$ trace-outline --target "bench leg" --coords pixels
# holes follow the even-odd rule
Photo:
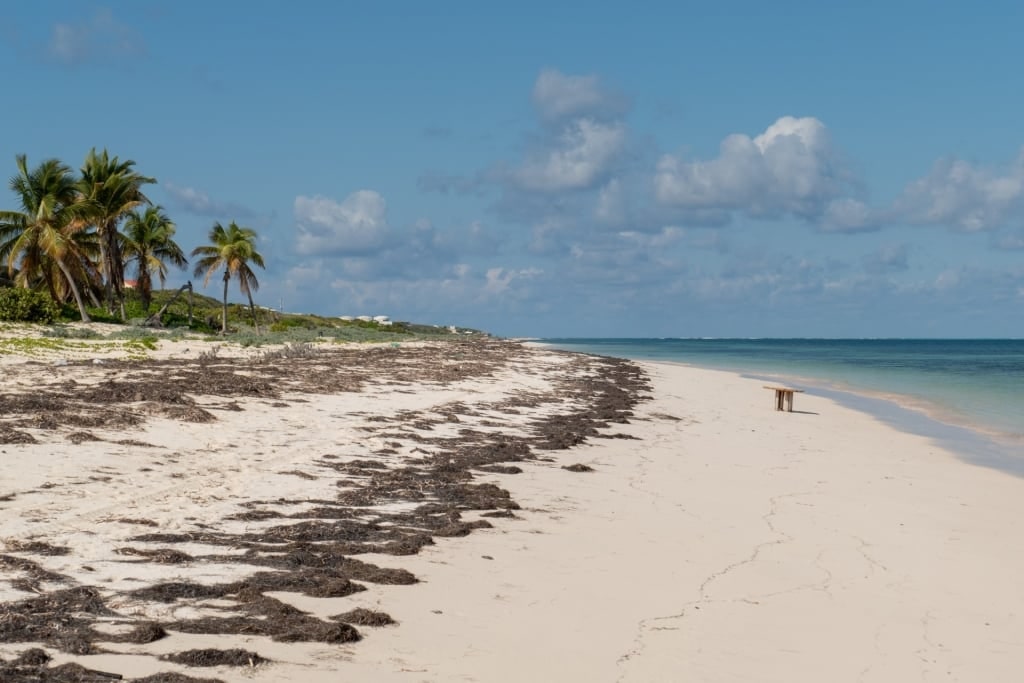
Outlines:
[[[783,392],[778,390],[774,391],[774,395],[775,411],[783,411]]]
[[[793,406],[794,392],[786,392],[786,412],[793,412]]]

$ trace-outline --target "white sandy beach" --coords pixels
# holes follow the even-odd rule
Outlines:
[[[502,481],[530,511],[525,520],[428,549],[406,566],[426,580],[427,586],[394,589],[385,603],[403,627],[374,635],[355,651],[352,667],[368,680],[471,681],[563,680],[584,681],[1017,681],[1024,662],[1024,593],[1019,578],[1024,568],[1024,550],[1017,541],[1014,520],[1021,514],[1024,480],[964,463],[922,438],[901,433],[870,418],[814,396],[798,395],[795,414],[775,413],[759,382],[725,373],[667,364],[642,363],[654,380],[655,397],[638,411],[651,419],[628,428],[644,442],[613,441],[583,447],[575,455],[597,472],[571,478],[554,469],[534,469]],[[456,602],[441,615],[430,608]]]
[[[360,628],[361,642],[342,645],[276,642],[259,635],[201,635],[176,633],[148,645],[102,644],[107,653],[79,656],[48,649],[56,664],[68,661],[130,677],[172,671],[229,681],[780,681],[1018,681],[1024,664],[1024,547],[1016,542],[1015,521],[1024,511],[1024,479],[965,463],[923,437],[906,434],[821,397],[800,393],[793,414],[775,412],[760,382],[721,372],[645,361],[654,396],[638,405],[635,420],[609,429],[638,439],[593,439],[573,449],[543,452],[553,461],[524,461],[521,474],[476,473],[510,492],[522,509],[464,537],[440,538],[413,556],[361,554],[360,561],[409,570],[421,581],[412,585],[368,585],[369,590],[334,599],[275,592],[274,597],[323,619],[358,606],[386,612],[398,625]],[[17,494],[2,504],[0,537],[10,546],[35,539],[72,548],[69,555],[31,558],[44,567],[110,593],[115,610],[167,623],[204,610],[195,604],[142,605],[122,596],[133,587],[179,579],[208,583],[237,579],[250,569],[226,563],[149,564],[115,553],[136,530],[116,519],[148,519],[163,532],[188,531],[237,512],[242,501],[332,497],[338,490],[337,475],[328,476],[313,462],[326,452],[367,458],[387,440],[360,430],[374,417],[468,406],[456,426],[516,430],[515,419],[488,411],[506,398],[543,390],[548,377],[563,371],[566,355],[535,348],[528,358],[487,377],[409,387],[366,386],[361,392],[319,395],[310,404],[239,398],[237,411],[205,403],[218,420],[194,425],[155,416],[129,435],[93,430],[102,440],[71,445],[39,431],[36,444],[4,444],[0,494]],[[196,647],[245,648],[273,661],[253,668],[185,668],[152,656]],[[4,391],[55,380],[53,366],[7,363]],[[161,341],[160,356],[195,355],[196,343]],[[24,599],[25,591],[0,585],[4,601]],[[589,464],[594,472],[572,473],[562,465]],[[128,437],[151,445],[145,448],[115,443]],[[0,646],[7,657],[29,644]],[[180,543],[175,549],[198,555],[198,547]],[[238,521],[237,529],[259,528],[260,522]],[[409,443],[395,457],[415,457]]]

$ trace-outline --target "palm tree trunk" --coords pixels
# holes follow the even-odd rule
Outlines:
[[[147,268],[144,266],[140,268],[139,277],[136,286],[139,293],[144,312],[147,316],[151,305],[152,293],[152,284],[151,277]]]
[[[188,307],[189,313],[189,326],[192,326],[192,298],[193,288],[191,280],[184,285],[155,313],[146,319],[145,325],[151,325],[162,326],[161,318],[171,305],[173,305],[185,290],[187,289],[189,293]]]
[[[82,322],[92,322],[86,308],[80,292],[70,272],[64,263],[62,259],[58,258],[56,260],[58,266],[64,275],[66,279],[78,306],[80,313]]]
[[[223,278],[224,285],[223,290],[222,324],[222,334],[227,334],[227,305],[228,287],[230,276],[229,270],[225,270]]]
[[[254,305],[253,299],[251,294],[251,290],[247,289],[246,292],[248,296],[249,305],[253,321],[254,328],[257,335],[259,334],[259,328]]]
[[[126,318],[126,314],[123,290],[124,274],[123,262],[117,240],[116,222],[111,221],[101,226],[100,239],[101,258],[106,274],[106,296],[108,312],[112,315],[115,311],[115,304],[119,306],[120,317],[123,322]]]
[[[103,288],[104,304],[109,314],[113,313],[111,285],[111,276],[109,270],[109,261],[107,253],[106,243],[105,230],[102,226],[98,226],[99,238],[100,258],[99,262],[100,268],[100,273],[103,279]]]

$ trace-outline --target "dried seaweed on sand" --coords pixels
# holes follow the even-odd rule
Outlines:
[[[361,626],[379,627],[380,626],[392,625],[397,623],[391,616],[383,612],[371,610],[363,608],[357,608],[348,612],[330,617],[331,619],[345,623]]]
[[[525,391],[486,406],[454,402],[427,410],[368,416],[361,428],[373,445],[350,454],[314,456],[281,473],[310,480],[338,477],[337,495],[318,493],[318,499],[240,500],[235,513],[181,530],[133,535],[115,542],[122,561],[161,564],[168,580],[131,590],[84,586],[18,555],[0,555],[1,579],[39,595],[0,604],[0,643],[34,643],[74,655],[98,652],[103,642],[147,644],[172,633],[260,635],[281,642],[353,643],[362,637],[356,628],[394,624],[389,614],[359,608],[324,620],[268,595],[273,592],[297,593],[314,598],[342,598],[381,584],[414,584],[418,579],[405,569],[375,566],[354,557],[369,552],[399,556],[415,554],[439,537],[459,537],[492,525],[487,519],[511,519],[520,507],[505,488],[476,478],[481,474],[518,474],[543,451],[564,450],[597,436],[611,424],[627,423],[647,381],[637,367],[624,360],[572,356],[550,377],[550,389]],[[25,394],[0,395],[0,410],[10,422],[0,430],[0,441],[29,444],[37,439],[23,428],[52,430],[41,437],[79,444],[97,439],[88,429],[133,430],[155,416],[202,424],[226,417],[223,411],[250,408],[237,402],[256,397],[258,406],[307,403],[303,396],[355,391],[370,383],[398,392],[410,387],[488,379],[512,367],[528,367],[531,350],[491,339],[402,350],[317,348],[315,353],[286,354],[250,361],[209,355],[198,361],[118,361],[116,377],[95,383],[51,384]],[[43,661],[1,664],[0,681],[87,680],[101,674],[72,665],[49,668]],[[240,650],[196,650],[169,655],[168,660],[195,666],[226,664],[250,666],[262,660],[257,653]],[[206,584],[189,580],[194,566],[230,564],[242,579]],[[14,541],[7,551],[51,555],[75,551],[40,541]],[[203,680],[166,672],[142,679],[151,683],[192,683]],[[102,521],[158,527],[155,520],[122,516]],[[101,620],[123,627],[116,635],[93,627]],[[158,624],[145,614],[175,614],[175,619]],[[126,437],[115,443],[131,447],[152,446]],[[493,419],[500,414],[516,415],[515,424]],[[591,471],[587,466],[573,465],[572,471]],[[187,542],[187,552],[172,547]],[[118,534],[115,524],[103,528]]]
[[[161,659],[187,666],[198,667],[227,666],[245,666],[254,667],[268,661],[257,653],[236,648],[223,650],[210,648],[196,649],[165,655]]]

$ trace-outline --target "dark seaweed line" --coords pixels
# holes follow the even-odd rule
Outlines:
[[[486,517],[510,517],[519,508],[508,492],[490,483],[475,482],[473,471],[485,471],[539,458],[536,452],[572,448],[612,424],[627,422],[649,383],[638,367],[624,360],[575,355],[548,395],[525,394],[487,409],[514,415],[541,405],[554,411],[530,421],[527,435],[461,429],[458,439],[423,436],[437,423],[455,421],[479,411],[457,404],[440,414],[402,414],[399,424],[415,424],[417,432],[397,431],[389,424],[379,425],[377,432],[417,442],[424,456],[386,470],[363,461],[336,464],[325,458],[318,463],[347,476],[336,500],[320,501],[317,507],[287,516],[298,520],[247,533],[141,534],[128,540],[135,543],[198,543],[211,547],[211,554],[191,556],[171,548],[122,548],[119,552],[144,561],[168,563],[195,562],[242,563],[262,569],[243,581],[210,586],[187,582],[162,583],[133,592],[130,597],[139,602],[230,600],[232,616],[205,617],[162,624],[141,621],[129,634],[116,639],[93,629],[94,618],[116,616],[96,587],[79,586],[44,592],[40,583],[74,584],[70,578],[51,575],[32,561],[9,557],[1,566],[22,574],[20,586],[43,594],[0,606],[0,642],[34,642],[75,654],[99,652],[101,642],[149,642],[169,630],[193,633],[236,633],[261,635],[282,641],[354,642],[361,636],[343,614],[324,622],[264,594],[278,589],[318,597],[340,597],[366,589],[361,583],[414,583],[416,577],[403,570],[386,570],[350,557],[369,551],[403,555],[414,554],[440,536],[461,536],[491,524],[485,520],[464,522],[463,512],[483,510]],[[192,396],[281,398],[298,392],[306,394],[357,390],[369,379],[397,384],[443,383],[492,376],[511,363],[528,361],[531,351],[507,342],[487,341],[401,352],[401,365],[379,352],[332,351],[274,366],[221,361],[212,367],[138,361],[131,377],[80,392],[64,383],[52,396],[59,409],[48,403],[48,414],[70,419],[43,428],[79,428],[85,420],[132,413],[120,405],[144,400],[158,408],[147,412],[191,419],[186,412],[175,415],[172,407],[198,409]],[[50,681],[73,680],[42,664],[7,662],[3,680],[37,680],[42,671]],[[374,505],[407,500],[423,502],[410,513],[375,513],[371,522],[364,513]],[[0,407],[34,418],[39,402],[0,396]],[[271,519],[285,516],[251,501],[235,519]],[[382,625],[392,621],[388,614],[379,613],[358,625]],[[245,549],[242,555],[216,552],[221,546]],[[305,504],[309,501],[273,501],[274,505]]]

